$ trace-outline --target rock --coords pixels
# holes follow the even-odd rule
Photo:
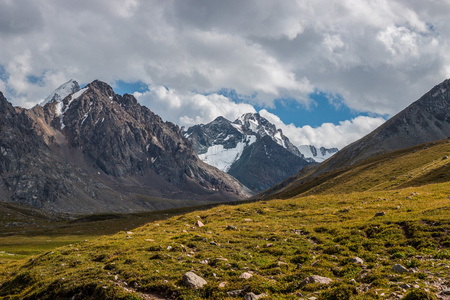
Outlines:
[[[247,218],[243,220],[246,222],[251,222],[254,220]]]
[[[277,264],[278,267],[284,267],[288,268],[288,263],[284,262],[278,261]]]
[[[325,284],[327,285],[333,282],[333,280],[329,278],[316,275],[312,275],[303,280],[300,284],[300,288],[301,288],[310,283],[314,283]]]
[[[225,228],[228,230],[235,230],[236,232],[237,229],[238,228],[232,225],[229,225]]]
[[[355,258],[351,258],[350,261],[352,263],[359,264],[363,265],[361,264],[364,264],[364,262],[361,258],[357,257],[353,257]]]
[[[207,284],[206,280],[197,275],[193,272],[188,272],[184,274],[182,278],[182,282],[188,287],[192,289],[197,289],[202,287]]]
[[[254,293],[250,292],[251,293],[247,293],[244,297],[244,300],[256,300],[264,297],[268,297],[267,296],[266,294],[255,295]]]
[[[400,273],[404,273],[408,272],[408,269],[403,266],[399,264],[397,264],[392,267],[392,271]]]
[[[196,220],[198,221],[194,224],[198,227],[201,227],[206,226],[199,220]]]
[[[406,290],[406,289],[410,289],[411,287],[411,285],[404,283],[400,285],[400,287]]]
[[[239,278],[244,279],[248,279],[252,277],[253,275],[247,272],[242,273],[239,277]]]
[[[244,289],[238,290],[229,291],[228,290],[227,295],[232,297],[236,297],[238,296],[246,290],[245,287]]]
[[[383,216],[387,213],[383,212],[377,212],[375,215],[375,217]]]
[[[200,264],[209,264],[209,262],[206,258],[205,260],[200,261]]]
[[[441,294],[444,295],[449,295],[450,297],[450,289],[445,289],[441,291]]]
[[[225,287],[227,283],[226,282],[222,282],[217,286],[220,288],[224,288]]]

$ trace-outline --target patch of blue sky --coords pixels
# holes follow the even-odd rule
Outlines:
[[[2,65],[0,65],[0,80],[1,80],[5,82],[9,79],[9,73],[7,73],[5,67]]]
[[[275,100],[274,107],[270,107],[255,105],[254,106],[257,111],[264,109],[276,115],[286,124],[293,124],[299,127],[309,125],[316,128],[324,123],[332,123],[337,125],[342,121],[349,120],[361,116],[379,117],[379,115],[375,115],[364,112],[355,111],[346,106],[342,98],[338,96],[331,97],[327,94],[321,92],[317,92],[310,95],[313,102],[308,106],[299,102],[294,99],[286,98]],[[222,89],[216,93],[227,97],[237,103],[257,103],[251,99],[258,98],[256,94],[249,96],[244,96],[237,94],[235,90],[231,89]]]
[[[148,85],[140,81],[132,82],[128,82],[120,80],[119,80],[117,81],[116,81],[114,85],[115,85],[114,90],[117,94],[122,95],[126,93],[131,94],[135,93],[133,92],[138,92],[142,93],[148,91]]]

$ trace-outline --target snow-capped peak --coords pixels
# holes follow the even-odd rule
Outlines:
[[[69,95],[77,92],[81,89],[77,81],[76,81],[72,79],[67,82],[61,85],[46,98],[45,99],[40,105],[43,106],[48,103],[59,102]]]

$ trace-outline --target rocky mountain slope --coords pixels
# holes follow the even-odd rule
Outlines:
[[[1,138],[0,177],[1,201],[23,203],[55,211],[79,213],[117,211],[139,211],[246,198],[246,194],[239,183],[232,177],[202,162],[176,125],[163,121],[147,108],[139,105],[134,97],[126,94],[122,96],[115,94],[111,87],[101,81],[95,81],[80,90],[77,83],[70,81],[51,94],[44,103],[30,110],[13,107],[1,94],[0,101],[0,132]]]
[[[205,125],[197,125],[189,128],[184,134],[192,143],[200,159],[232,175],[250,189],[256,192],[266,189],[294,174],[313,161],[307,160],[282,132],[267,120],[258,114],[247,113],[233,122],[221,117]]]
[[[344,148],[337,153],[330,159],[322,164],[315,167],[303,170],[294,176],[267,191],[263,197],[275,197],[279,195],[289,194],[291,196],[297,191],[303,190],[301,185],[331,173],[340,172],[356,163],[381,154],[422,144],[432,142],[450,137],[450,79],[449,79],[436,86],[416,101],[375,130],[366,136]]]

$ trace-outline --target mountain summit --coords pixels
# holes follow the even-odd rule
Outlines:
[[[205,125],[198,125],[191,127],[183,133],[191,141],[200,159],[233,176],[254,192],[258,192],[270,187],[275,184],[294,174],[313,161],[307,160],[280,130],[266,119],[256,113],[247,113],[233,122],[221,117]]]
[[[140,211],[239,199],[247,197],[240,183],[230,176],[202,162],[197,156],[191,145],[183,136],[178,126],[169,122],[163,122],[161,118],[139,103],[131,94],[117,95],[109,85],[97,80],[80,89],[77,82],[71,80],[60,87],[48,97],[44,103],[30,110],[12,107],[1,94],[0,133],[6,136],[1,140],[0,189],[0,201],[22,203],[60,212],[84,213],[95,212]]]

